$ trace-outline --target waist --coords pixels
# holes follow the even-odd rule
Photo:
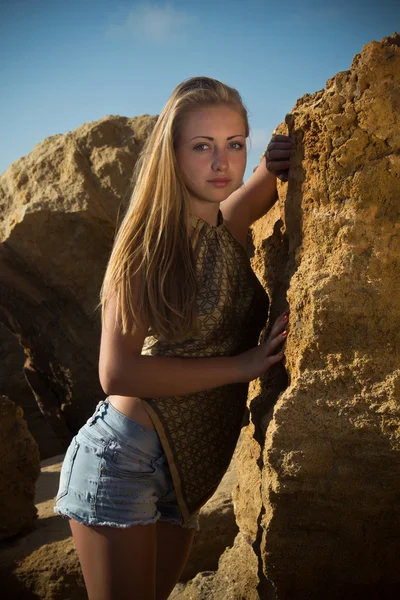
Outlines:
[[[124,415],[148,429],[155,431],[155,428],[153,422],[148,413],[141,404],[139,398],[133,397],[114,395],[110,395],[108,399],[113,408]]]

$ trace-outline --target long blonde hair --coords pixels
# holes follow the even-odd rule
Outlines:
[[[116,320],[120,320],[123,333],[133,332],[140,323],[138,316],[143,314],[144,322],[149,323],[150,333],[173,340],[181,340],[187,338],[196,331],[197,310],[196,305],[196,277],[194,259],[187,230],[189,215],[189,197],[176,162],[175,148],[180,124],[185,115],[191,110],[208,105],[227,105],[236,110],[243,116],[247,137],[249,133],[247,111],[237,90],[214,79],[206,77],[195,77],[186,80],[176,87],[166,104],[153,129],[134,168],[133,179],[135,183],[130,202],[115,238],[100,292],[100,305],[102,309],[102,324],[104,325],[105,306],[112,294],[116,294]],[[140,277],[140,289],[135,305],[133,301],[132,280],[137,273]]]

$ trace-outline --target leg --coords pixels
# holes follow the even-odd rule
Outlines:
[[[156,600],[166,600],[179,579],[189,555],[195,531],[194,529],[184,528],[178,524],[174,524],[163,521],[156,522],[157,538],[157,555],[156,578]]]
[[[156,524],[138,525],[126,528],[120,528],[104,526],[87,526],[70,519],[70,525],[82,569],[89,600],[131,600],[135,598],[142,600],[155,600],[156,554]]]

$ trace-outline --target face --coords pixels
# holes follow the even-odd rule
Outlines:
[[[244,119],[236,110],[223,105],[195,109],[186,115],[181,124],[176,145],[176,155],[179,168],[181,172],[186,186],[194,203],[220,203],[241,186],[246,165],[246,131]]]

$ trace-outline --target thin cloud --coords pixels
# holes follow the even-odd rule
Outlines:
[[[336,18],[345,17],[345,9],[340,10],[338,6],[333,4],[329,5],[318,2],[315,0],[295,0],[294,9],[296,13],[296,17],[301,18],[312,19],[320,21],[329,21]]]
[[[162,5],[147,2],[138,5],[130,11],[121,24],[117,25],[110,25],[106,33],[108,37],[119,37],[122,35],[144,40],[158,44],[164,44],[183,40],[187,38],[190,30],[197,21],[196,17],[179,9],[174,8],[171,4],[167,4]]]

